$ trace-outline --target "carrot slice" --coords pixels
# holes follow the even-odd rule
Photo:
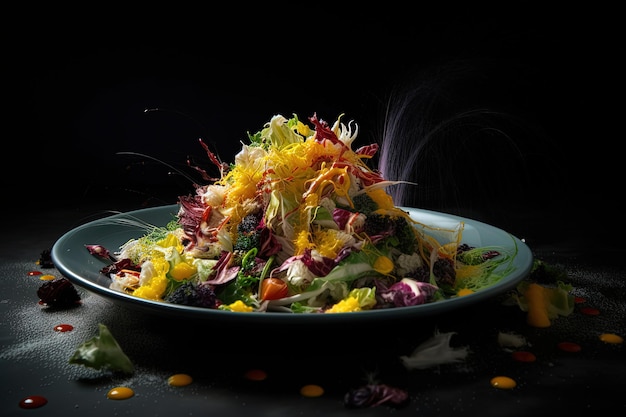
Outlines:
[[[528,307],[527,318],[527,323],[534,327],[543,328],[551,326],[551,322],[547,310],[544,289],[541,285],[532,282],[527,288],[524,295],[527,300]]]

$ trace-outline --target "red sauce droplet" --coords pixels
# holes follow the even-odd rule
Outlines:
[[[516,351],[512,353],[512,355],[513,359],[520,362],[533,362],[536,360],[536,356],[531,352],[527,351]]]
[[[42,396],[34,395],[30,396],[23,399],[19,402],[19,406],[24,409],[31,409],[38,408],[44,406],[48,402],[46,398]]]
[[[261,381],[266,379],[268,374],[264,371],[259,369],[252,369],[247,371],[244,375],[246,379],[253,381]]]
[[[581,346],[575,343],[571,342],[561,342],[557,344],[557,346],[560,350],[568,352],[578,352],[581,350]]]
[[[67,332],[73,330],[74,328],[72,325],[68,324],[59,324],[54,327],[54,330],[60,332]]]
[[[574,302],[579,304],[582,303],[586,302],[586,299],[583,297],[579,296],[575,296],[574,298]]]
[[[42,272],[38,271],[31,271],[26,274],[29,276],[35,276],[42,275]]]
[[[585,307],[580,309],[580,312],[586,315],[590,315],[593,316],[601,314],[599,313],[601,312],[597,309],[592,307]]]

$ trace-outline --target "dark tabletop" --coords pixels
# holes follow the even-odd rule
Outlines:
[[[104,214],[102,209],[79,205],[75,208],[50,209],[32,216],[27,225],[17,225],[3,234],[0,269],[2,323],[0,363],[4,373],[0,400],[4,415],[22,415],[18,403],[29,395],[43,395],[48,401],[44,409],[47,415],[134,413],[160,415],[173,413],[239,415],[244,411],[262,415],[414,415],[491,414],[521,416],[551,408],[566,413],[583,409],[590,412],[615,411],[626,408],[622,393],[626,364],[623,344],[611,344],[600,341],[601,333],[626,334],[626,283],[620,262],[609,262],[618,252],[579,251],[576,240],[566,241],[549,236],[542,240],[526,240],[535,257],[564,270],[573,288],[572,293],[580,299],[571,315],[555,319],[549,328],[534,328],[526,323],[526,314],[516,306],[504,305],[504,296],[431,317],[376,323],[298,328],[284,324],[272,326],[253,324],[227,325],[208,320],[163,317],[134,309],[78,288],[82,299],[80,307],[55,310],[39,305],[37,291],[43,281],[28,274],[34,270],[60,278],[59,270],[38,265],[43,252],[67,231]],[[96,335],[98,323],[106,324],[137,368],[132,376],[113,374],[67,363],[69,358],[79,344]],[[464,361],[412,370],[405,368],[399,360],[435,334],[453,332],[452,347],[468,347],[470,353]],[[347,409],[343,396],[371,380],[408,391],[410,402],[399,409],[384,404],[372,409]],[[124,401],[107,400],[106,393],[115,386],[129,386],[136,396]],[[191,374],[194,383],[185,387],[168,387],[167,378],[176,373]],[[511,376],[518,385],[509,391],[492,387],[489,380],[496,376]],[[498,343],[500,333],[520,335],[527,343],[515,348]],[[308,398],[299,394],[300,387],[313,383],[325,389],[322,397]],[[535,363],[515,362],[510,352],[525,349],[537,355]],[[246,370],[261,369],[269,375],[265,381],[248,381],[244,376]],[[558,349],[559,342],[574,342],[582,348],[576,353]],[[75,330],[63,334],[52,329],[59,324],[71,324]],[[584,314],[587,306],[600,312],[596,315]],[[526,222],[541,222],[535,218],[527,218]]]

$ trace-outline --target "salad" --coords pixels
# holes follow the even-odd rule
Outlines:
[[[207,183],[195,185],[195,193],[179,197],[179,211],[167,225],[149,225],[144,235],[124,243],[112,254],[100,245],[85,245],[92,254],[111,259],[111,263],[100,271],[111,278],[110,288],[150,300],[238,312],[280,312],[310,314],[326,314],[413,306],[470,294],[495,283],[511,271],[515,250],[498,247],[473,247],[463,243],[463,222],[448,230],[419,223],[393,201],[385,189],[397,183],[386,179],[368,164],[378,150],[377,143],[351,149],[359,131],[355,122],[343,123],[340,115],[332,126],[314,114],[305,124],[295,114],[290,119],[277,114],[258,132],[250,135],[231,165],[222,164],[200,139],[209,159],[220,168],[220,177],[212,179],[203,169],[196,167]]]

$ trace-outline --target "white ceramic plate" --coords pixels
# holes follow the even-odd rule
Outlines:
[[[268,323],[316,323],[357,322],[377,320],[389,320],[421,317],[448,312],[454,309],[480,302],[512,289],[531,272],[533,260],[532,253],[524,242],[507,232],[484,223],[462,217],[414,208],[404,208],[416,220],[425,225],[453,229],[464,221],[463,242],[473,246],[497,246],[517,252],[513,260],[513,270],[491,286],[469,295],[416,306],[375,310],[338,314],[295,314],[276,312],[258,312],[242,313],[187,306],[148,300],[110,289],[110,278],[99,272],[108,262],[88,253],[85,244],[99,244],[113,252],[130,239],[141,237],[146,232],[138,226],[126,225],[113,220],[128,218],[142,221],[162,227],[178,213],[178,205],[170,205],[117,214],[87,223],[69,231],[57,240],[52,249],[51,255],[56,268],[72,282],[89,291],[129,307],[158,315],[190,317],[227,322]]]

